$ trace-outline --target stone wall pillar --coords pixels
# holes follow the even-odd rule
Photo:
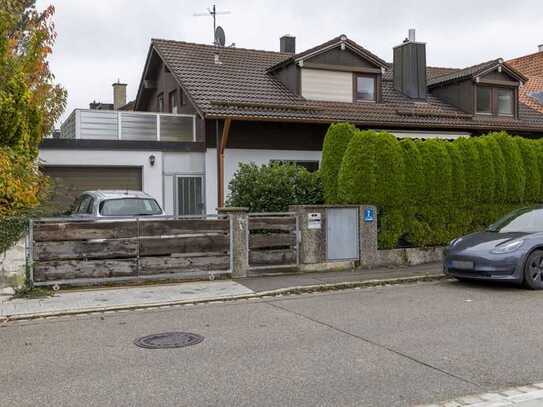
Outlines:
[[[300,264],[317,264],[326,262],[326,207],[322,206],[294,205],[289,207],[289,211],[297,214],[300,236],[300,242],[299,246],[300,254]],[[309,214],[320,214],[321,220],[320,229],[309,228]]]
[[[360,266],[365,267],[371,267],[378,262],[378,237],[377,208],[372,205],[360,205],[359,230],[360,258]],[[369,209],[373,211],[373,220],[366,219],[366,210]]]
[[[232,278],[240,278],[247,277],[249,266],[249,231],[248,208],[243,208],[229,207],[227,208],[218,208],[218,213],[224,215],[228,215],[230,222],[230,234],[231,266]]]

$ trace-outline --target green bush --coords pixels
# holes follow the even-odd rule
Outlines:
[[[526,178],[522,156],[519,148],[513,137],[504,132],[493,133],[488,136],[494,138],[498,144],[502,152],[506,166],[506,178],[507,184],[505,202],[508,203],[519,203],[523,202],[526,182]]]
[[[541,184],[541,175],[539,171],[539,165],[538,161],[539,157],[537,147],[532,140],[525,139],[520,137],[516,137],[513,139],[517,142],[522,158],[526,183],[525,185],[524,200],[528,202],[537,202],[540,196]]]
[[[495,176],[494,163],[491,150],[488,145],[488,141],[483,138],[476,138],[471,142],[477,146],[479,158],[480,180],[479,184],[480,186],[480,191],[479,202],[484,203],[493,203],[495,198]]]
[[[330,126],[325,136],[323,146],[322,161],[320,170],[324,193],[325,200],[330,203],[338,203],[338,198],[337,188],[338,182],[338,177],[343,157],[346,149],[356,129],[353,125],[346,123],[337,123]]]
[[[458,145],[462,158],[462,162],[464,167],[465,181],[466,186],[469,186],[469,193],[466,193],[465,200],[472,205],[475,205],[480,202],[481,192],[481,172],[479,152],[477,147],[472,139],[461,137],[453,142]]]
[[[417,143],[411,139],[403,139],[399,142],[402,149],[404,168],[404,204],[408,207],[414,207],[420,204],[424,201],[423,186],[424,179],[423,172],[423,162]]]
[[[540,140],[533,140],[532,142],[536,151],[540,177],[541,179],[542,184],[543,182],[543,142]],[[537,198],[536,202],[541,203],[543,203],[543,185],[540,185],[540,188],[539,195]]]
[[[382,207],[400,208],[404,203],[405,171],[402,148],[396,137],[388,133],[382,132],[370,134],[375,144],[375,159],[374,166],[376,169],[376,179],[375,192],[376,190],[375,204]]]
[[[254,163],[248,164],[240,163],[239,167],[229,184],[229,195],[227,201],[227,206],[248,207],[250,212],[282,212],[287,211],[289,205],[307,205],[320,204],[324,202],[319,172],[311,173],[304,168],[293,164],[274,163],[269,165],[258,166]]]
[[[485,136],[481,138],[485,141],[487,147],[490,151],[490,156],[491,154],[494,170],[494,191],[493,202],[500,205],[506,201],[507,193],[507,178],[505,158],[504,157],[500,147],[495,137],[491,136]]]
[[[376,190],[377,176],[377,169],[375,163],[375,147],[376,149],[375,137],[376,133],[371,131],[356,131],[346,149],[341,165],[338,178],[338,194],[339,202],[348,204],[363,203],[373,203],[377,198]]]
[[[480,137],[460,138],[454,141],[433,139],[424,141],[403,140],[399,141],[392,135],[384,132],[366,131],[356,131],[343,154],[337,184],[337,203],[356,204],[374,204],[378,207],[379,248],[391,248],[400,245],[429,246],[445,244],[453,238],[484,228],[515,208],[543,201],[543,141],[513,137],[504,132],[491,133]]]

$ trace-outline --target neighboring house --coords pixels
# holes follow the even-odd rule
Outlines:
[[[538,52],[514,59],[506,62],[513,68],[520,72],[528,78],[527,83],[520,90],[520,101],[531,108],[543,113],[543,44],[538,46]]]
[[[426,44],[415,41],[413,30],[408,39],[394,49],[394,62],[388,63],[343,35],[301,53],[295,53],[295,37],[285,36],[280,39],[280,52],[220,47],[176,41],[152,39],[134,106],[134,112],[75,110],[62,126],[62,140],[45,140],[40,152],[44,170],[76,188],[140,188],[156,197],[168,213],[182,215],[214,212],[217,207],[223,205],[228,184],[240,162],[268,163],[275,160],[294,161],[311,168],[318,168],[325,131],[331,122],[349,121],[361,128],[385,129],[400,137],[428,138],[433,137],[453,139],[460,136],[478,135],[492,130],[505,130],[534,137],[543,136],[543,115],[519,100],[519,90],[528,79],[500,58],[463,69],[426,67]]]

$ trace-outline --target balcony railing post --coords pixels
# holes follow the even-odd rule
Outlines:
[[[79,110],[75,110],[75,139],[80,139],[81,121],[81,116],[80,118],[81,113]]]
[[[160,141],[160,132],[161,134],[160,125],[160,114],[157,114],[156,119],[157,137],[157,141]]]
[[[118,136],[118,140],[121,140],[122,138],[122,115],[120,111],[118,111],[117,114],[117,123],[118,129],[117,127]]]

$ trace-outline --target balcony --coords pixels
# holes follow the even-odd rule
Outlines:
[[[60,139],[95,140],[157,141],[166,142],[196,142],[196,137],[195,115],[153,113],[143,112],[98,110],[76,109],[70,115],[61,125]]]

